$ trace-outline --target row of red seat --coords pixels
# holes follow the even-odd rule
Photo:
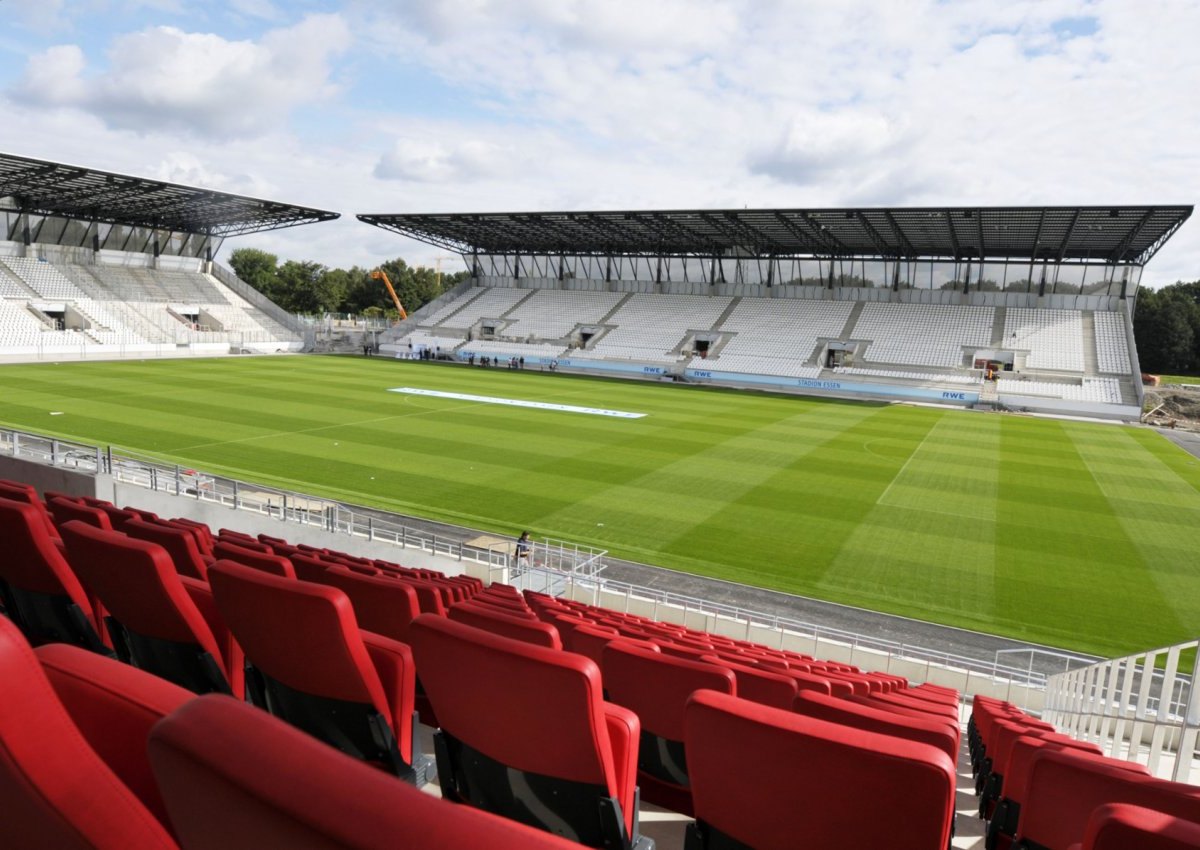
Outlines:
[[[1098,746],[1057,733],[1054,727],[1031,716],[1007,702],[976,695],[968,725],[971,763],[980,800],[980,816],[988,822],[986,850],[1006,850],[1011,847],[1048,850],[1068,850],[1081,846],[1182,850],[1186,847],[1200,847],[1200,787],[1152,778],[1143,766],[1133,762],[1104,756]]]
[[[0,705],[0,839],[7,850],[252,850],[281,846],[294,850],[382,850],[399,846],[487,847],[491,850],[567,850],[575,845],[537,830],[441,801],[350,758],[250,706],[222,694],[199,697],[160,678],[92,652],[56,643],[33,649],[12,623],[0,616],[0,676],[5,690]]]
[[[134,513],[125,523],[174,526],[195,545],[204,578],[184,576],[163,545],[132,540],[98,518],[105,506],[51,497],[50,510],[62,525],[57,549],[97,574],[83,577],[100,633],[110,626],[125,657],[198,690],[218,690],[220,676],[196,677],[222,657],[228,693],[240,664],[229,654],[235,645],[250,661],[246,690],[253,701],[313,735],[399,775],[412,778],[414,670],[422,671],[424,707],[437,711],[439,769],[445,795],[598,846],[637,846],[637,783],[648,799],[697,816],[690,838],[698,846],[792,847],[799,828],[818,838],[918,847],[950,835],[957,737],[957,693],[926,685],[912,689],[901,679],[550,597],[423,572],[265,537],[258,538]],[[884,798],[902,787],[909,795],[895,814],[906,826],[902,836],[874,821],[844,826],[875,775]],[[188,631],[160,635],[164,610],[178,612],[194,606]],[[765,807],[803,795],[795,820],[744,801],[747,786]],[[139,559],[147,566],[121,597],[110,574]],[[30,538],[51,537],[47,524],[18,509]],[[779,761],[779,754],[792,752],[812,769],[797,772]],[[198,648],[183,663],[174,643]],[[196,637],[211,620],[212,644]]]
[[[482,594],[449,610],[449,618],[507,639],[530,643],[551,656],[561,647],[595,662],[608,701],[633,711],[641,726],[637,781],[645,800],[697,817],[690,836],[696,846],[732,847],[731,840],[764,847],[793,847],[797,834],[844,840],[849,833],[863,846],[886,839],[893,846],[934,846],[949,839],[953,818],[954,766],[958,746],[957,693],[937,688],[910,689],[899,677],[860,673],[857,669],[625,615],[587,605],[494,585]],[[859,783],[879,774],[893,802],[897,788],[909,789],[904,808],[905,838],[873,821],[859,823],[848,831],[849,812],[861,803]],[[444,781],[458,769],[453,745],[438,770]],[[782,813],[778,803],[786,798],[796,817]],[[447,725],[439,707],[440,738],[447,736]],[[798,761],[780,760],[780,753],[792,750]],[[772,741],[759,747],[752,742],[757,735]],[[793,769],[796,763],[810,765],[804,772]]]
[[[832,744],[835,751],[876,759],[879,742],[853,747],[853,731],[792,713],[733,699],[738,684],[735,669],[688,656],[681,641],[610,640],[612,686],[667,734],[646,747],[638,713],[603,698],[599,667],[588,658],[563,651],[557,627],[539,620],[516,591],[499,586],[458,599],[445,618],[429,611],[416,619],[415,591],[406,589],[407,605],[391,606],[381,630],[400,622],[424,673],[428,701],[439,713],[438,747],[445,795],[573,836],[596,847],[638,845],[636,786],[639,762],[644,771],[679,769],[674,790],[684,792],[683,810],[690,809],[692,784],[684,754],[688,716],[713,716],[733,724],[749,721],[788,741]],[[183,616],[200,596],[249,661],[251,698],[297,725],[370,761],[387,762],[387,747],[372,749],[364,738],[347,745],[346,716],[362,705],[400,725],[387,697],[402,705],[413,668],[402,643],[381,648],[400,660],[381,701],[368,685],[383,637],[359,631],[348,595],[328,585],[296,580],[275,562],[256,569],[227,560],[205,561],[203,579],[178,575],[162,546],[129,538],[99,520],[104,507],[76,505],[62,514],[63,550],[78,564],[97,610],[129,658],[197,690],[223,690],[186,673],[178,654],[144,652],[147,638],[201,649],[188,656],[193,669],[224,655],[213,640],[203,639],[203,614]],[[309,579],[402,585],[373,565],[336,563],[312,552],[291,552],[290,564],[307,562]],[[948,780],[933,798],[933,832],[950,828],[953,767],[948,754],[937,753]],[[727,822],[720,812],[725,792],[711,793],[712,820],[702,819],[696,834],[737,835],[744,825]],[[676,674],[677,698],[668,705],[640,677],[666,681],[662,673],[637,671],[637,664],[662,664]],[[39,537],[30,505],[9,510],[25,522],[27,537]],[[851,787],[825,784],[826,795],[845,804],[856,797]],[[695,787],[717,787],[737,772],[722,768]],[[189,622],[176,634],[150,634],[172,617]],[[891,739],[892,745],[925,749],[910,767],[922,767],[930,745]],[[722,706],[717,692],[693,699],[693,691],[713,686],[731,701]],[[547,598],[535,598],[546,616],[558,616]],[[759,677],[748,655],[743,676]],[[731,753],[714,752],[713,763],[724,763]],[[670,742],[674,751],[660,755],[659,741]],[[480,632],[480,627],[509,634],[509,638]],[[797,694],[797,680],[780,676]],[[340,717],[337,730],[328,727],[332,715]],[[708,737],[693,743],[703,754]],[[580,618],[578,633],[592,625]],[[325,661],[311,664],[319,651]],[[237,667],[226,661],[226,675]]]

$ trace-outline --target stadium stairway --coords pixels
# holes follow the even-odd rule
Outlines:
[[[865,306],[866,302],[856,302],[853,307],[840,333],[839,338],[843,340],[847,340],[853,338],[853,330],[857,323]]]
[[[1099,375],[1095,321],[1095,316],[1093,311],[1081,311],[1082,339],[1084,370],[1084,375]]]

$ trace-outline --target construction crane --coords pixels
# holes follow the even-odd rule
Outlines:
[[[386,274],[382,269],[376,269],[370,273],[370,278],[374,280],[382,280],[399,314],[401,320],[406,320],[408,316],[390,280]]]

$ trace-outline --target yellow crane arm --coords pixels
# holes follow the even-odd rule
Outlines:
[[[406,320],[408,317],[406,312],[400,301],[392,284],[385,272],[381,268],[370,272],[370,278],[374,280],[382,280],[387,290],[399,313],[401,320]]]

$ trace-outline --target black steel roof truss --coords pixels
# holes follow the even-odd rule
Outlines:
[[[909,239],[903,228],[899,225],[893,213],[889,210],[884,210],[883,215],[893,232],[904,245],[906,254],[912,256],[918,253]]]

